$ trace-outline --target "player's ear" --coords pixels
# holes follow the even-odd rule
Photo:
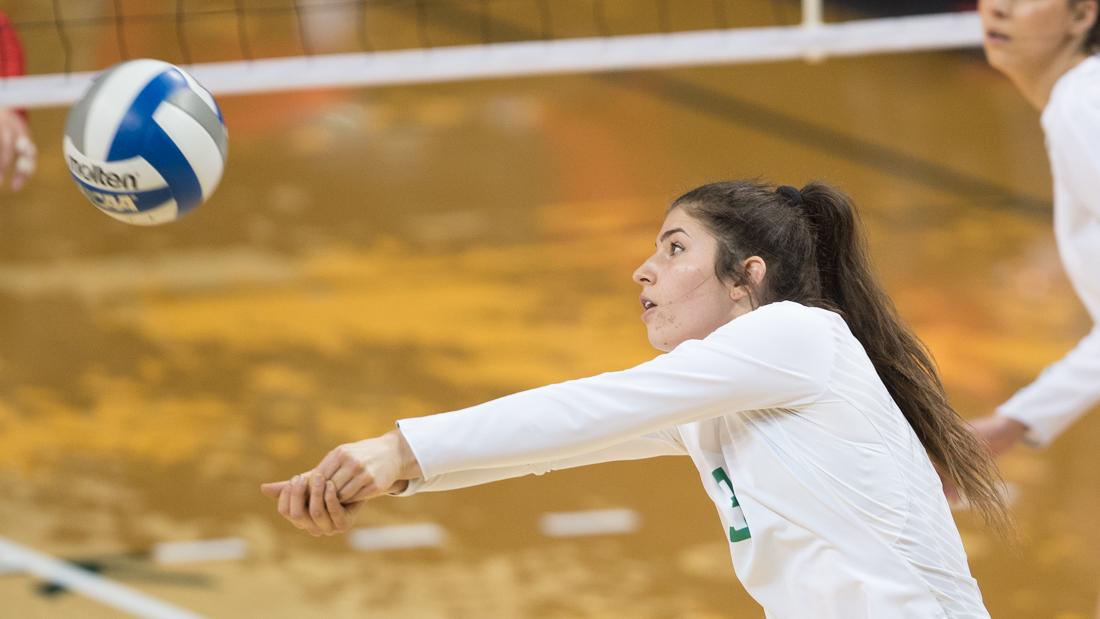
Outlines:
[[[737,301],[749,295],[760,286],[767,272],[767,268],[766,264],[762,258],[758,256],[751,256],[742,262],[741,271],[744,275],[744,280],[737,285],[730,287],[730,297],[733,301]]]
[[[760,256],[751,256],[744,261],[742,268],[748,279],[748,284],[754,288],[760,287],[766,274],[767,268],[765,261]]]
[[[1072,31],[1075,36],[1087,36],[1099,17],[1097,13],[1100,9],[1098,5],[1098,0],[1078,0],[1071,3],[1072,19]]]

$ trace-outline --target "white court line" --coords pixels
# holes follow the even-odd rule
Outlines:
[[[446,531],[438,525],[433,523],[401,525],[354,529],[349,535],[348,542],[353,549],[363,551],[369,551],[434,547],[442,546],[446,539]]]
[[[245,557],[247,553],[247,542],[240,538],[225,538],[219,539],[162,543],[156,544],[153,549],[152,556],[155,563],[162,564],[175,564],[197,562],[238,560]]]
[[[539,526],[543,534],[549,537],[575,537],[601,535],[619,535],[636,532],[640,526],[640,518],[636,511],[625,509],[614,509],[568,512],[545,513],[540,517]]]
[[[135,616],[151,619],[200,619],[202,616],[169,604],[52,557],[0,537],[0,565],[17,566],[22,570],[52,583],[56,583],[119,610],[127,612]]]
[[[21,573],[24,571],[20,565],[14,562],[8,561],[4,557],[0,557],[0,576],[16,573]]]

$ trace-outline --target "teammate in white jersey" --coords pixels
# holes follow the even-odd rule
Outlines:
[[[980,7],[985,32],[985,50],[990,64],[1009,77],[1032,105],[1040,111],[1054,182],[1054,224],[1056,241],[1066,272],[1094,322],[1094,328],[1072,351],[998,409],[996,415],[973,422],[976,429],[999,455],[1023,439],[1036,446],[1046,446],[1076,419],[1100,402],[1100,326],[1100,273],[1100,56],[1100,25],[1097,0],[982,0]]]
[[[649,341],[664,354],[633,368],[530,390],[459,411],[399,421],[398,431],[333,449],[312,472],[262,488],[292,523],[318,536],[350,527],[348,508],[380,494],[443,490],[598,462],[669,455],[689,455],[719,513],[738,577],[771,619],[988,618],[931,459],[996,523],[1005,518],[997,474],[989,454],[947,403],[931,360],[872,276],[854,209],[846,196],[824,184],[776,188],[752,182],[724,182],[698,188],[675,200],[657,237],[656,250],[634,273]]]
[[[987,441],[996,456],[1022,441],[1041,448],[1055,440],[1067,427],[1100,402],[1100,55],[1100,23],[1097,0],[980,0],[979,8],[985,33],[984,46],[989,64],[1010,78],[1024,97],[1040,113],[1054,184],[1054,230],[1059,253],[1069,279],[1092,319],[1093,328],[1070,353],[1046,369],[1037,379],[999,407],[993,416],[974,420],[975,431]],[[1100,619],[1100,603],[1096,615]]]

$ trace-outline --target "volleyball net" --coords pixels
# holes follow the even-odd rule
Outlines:
[[[79,98],[97,72],[121,60],[154,56],[184,66],[214,94],[225,95],[317,88],[377,86],[575,73],[619,71],[798,60],[819,61],[832,57],[969,48],[981,44],[981,26],[973,10],[873,18],[848,4],[826,6],[822,0],[510,0],[236,0],[132,2],[109,0],[98,2],[23,2],[7,12],[27,48],[29,75],[0,80],[0,105],[32,108],[67,105]]]

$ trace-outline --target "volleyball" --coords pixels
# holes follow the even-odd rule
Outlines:
[[[64,155],[72,177],[83,194],[99,209],[117,220],[136,225],[158,225],[176,220],[201,204],[210,197],[221,179],[227,155],[228,135],[220,109],[211,94],[186,72],[171,64],[158,60],[142,59],[120,63],[106,70],[94,79],[88,90],[69,112],[63,141]]]

